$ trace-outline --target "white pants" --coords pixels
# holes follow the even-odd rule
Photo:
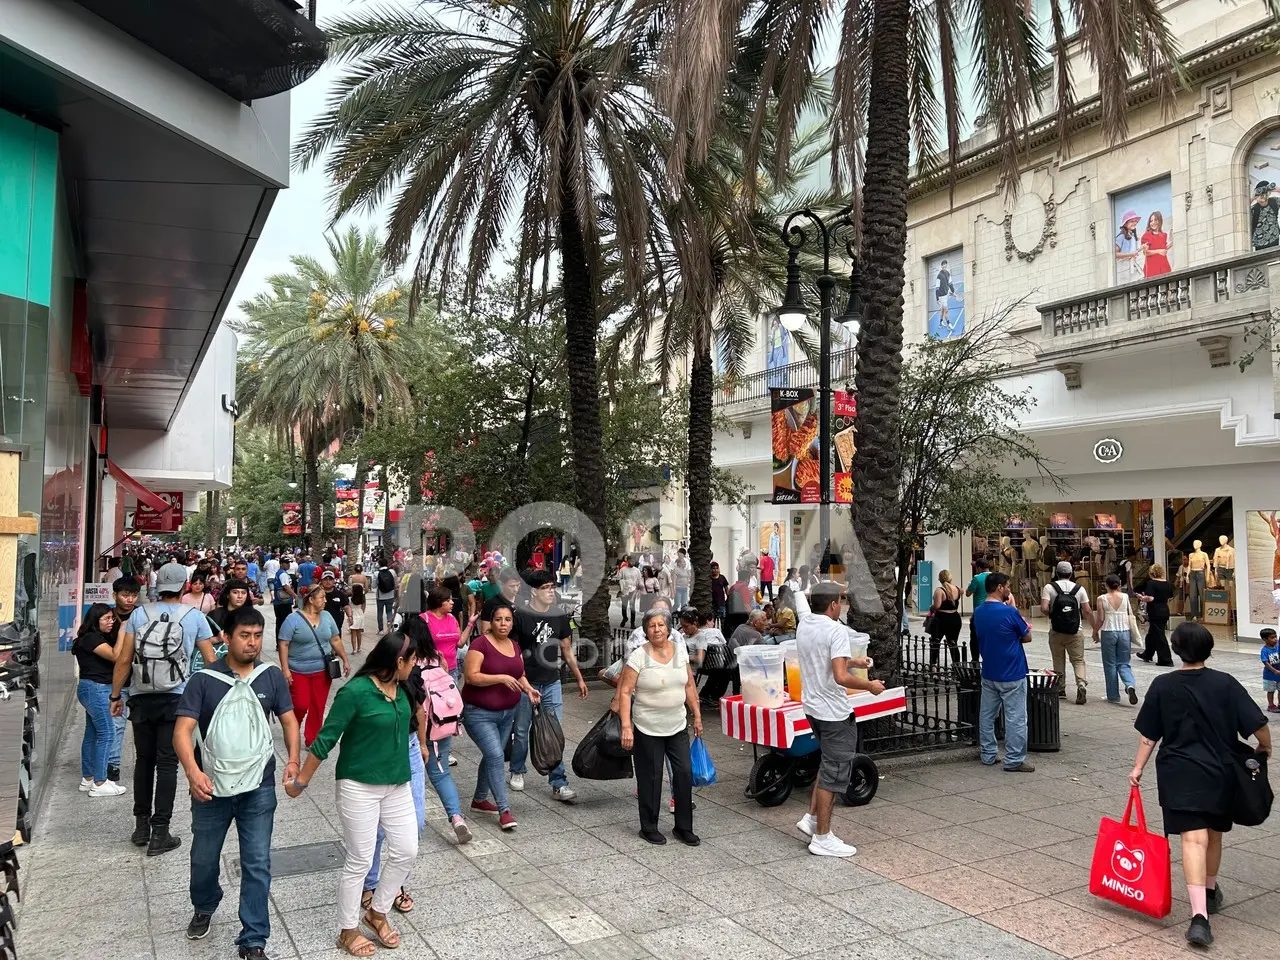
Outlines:
[[[346,853],[338,894],[338,917],[341,930],[352,929],[359,925],[363,882],[372,864],[379,825],[383,828],[385,835],[379,880],[372,899],[372,910],[384,914],[391,909],[395,895],[408,876],[418,851],[418,828],[412,791],[409,783],[393,785],[370,785],[347,779],[337,779],[336,784],[336,805],[341,822]]]

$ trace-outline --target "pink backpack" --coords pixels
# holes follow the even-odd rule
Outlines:
[[[463,699],[450,673],[441,666],[424,668],[421,673],[426,692],[426,700],[424,704],[428,738],[432,741],[439,741],[457,734],[463,710]]]

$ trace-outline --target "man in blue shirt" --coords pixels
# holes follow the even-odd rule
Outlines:
[[[1003,704],[1006,733],[1005,739],[1006,751],[1003,769],[1007,772],[1034,772],[1034,767],[1025,761],[1028,737],[1027,722],[1027,662],[1024,647],[1031,639],[1030,628],[1018,609],[1008,603],[1011,593],[1008,576],[997,572],[985,576],[985,601],[974,611],[973,624],[981,644],[981,703],[979,723],[980,756],[984,765],[994,765],[998,759],[995,720]]]
[[[153,687],[164,684],[155,681],[163,676],[163,661],[151,660],[146,673],[139,671],[140,681],[133,682],[136,637],[153,624],[164,619],[180,625],[187,665],[198,647],[206,664],[216,661],[208,618],[179,599],[187,581],[186,567],[170,561],[158,571],[156,588],[160,601],[135,608],[120,635],[109,705],[113,716],[123,715],[122,688],[131,685],[128,717],[133,726],[137,759],[134,772],[134,804],[135,830],[130,840],[137,846],[147,846],[147,856],[157,856],[177,848],[181,841],[169,832],[176,790],[178,761],[173,742],[178,703],[186,686],[185,678],[171,688],[158,691]]]
[[[313,583],[317,566],[312,560],[310,554],[304,554],[297,570],[298,587],[304,589],[308,587]]]

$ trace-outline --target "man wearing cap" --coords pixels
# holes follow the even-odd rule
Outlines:
[[[130,840],[137,846],[147,846],[147,856],[157,856],[177,848],[181,841],[169,832],[176,790],[178,764],[173,739],[178,703],[186,686],[185,677],[168,692],[131,692],[128,716],[133,725],[137,760],[134,772],[134,804],[135,830]],[[179,602],[187,580],[186,567],[172,561],[160,568],[157,575],[158,602],[135,608],[121,631],[113,677],[110,706],[112,716],[125,716],[122,690],[131,683],[136,636],[161,617],[180,624],[188,664],[198,646],[206,664],[216,660],[208,618],[194,608]]]
[[[113,584],[115,618],[110,638],[112,647],[117,648],[122,627],[128,621],[137,605],[139,597],[139,584],[135,577],[120,577]],[[113,718],[113,739],[107,762],[108,779],[114,782],[119,782],[123,741],[125,734],[125,718],[123,714]],[[127,691],[122,691],[122,700],[127,702]]]
[[[340,633],[345,623],[349,625],[351,618],[351,608],[348,594],[337,582],[334,571],[326,567],[320,579],[325,592],[325,608],[330,614]]]
[[[1055,675],[1059,678],[1058,683],[1059,697],[1066,698],[1065,660],[1069,656],[1075,675],[1077,691],[1075,703],[1085,705],[1087,684],[1084,650],[1084,635],[1080,632],[1083,622],[1092,623],[1094,618],[1087,591],[1073,580],[1073,567],[1069,561],[1060,561],[1055,568],[1055,580],[1046,585],[1042,590],[1041,610],[1050,620],[1049,643]]]

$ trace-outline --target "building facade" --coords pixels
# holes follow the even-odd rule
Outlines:
[[[278,191],[288,185],[289,90],[319,68],[326,54],[322,34],[293,0],[177,0],[164,4],[94,0],[0,0],[0,289],[0,454],[18,463],[18,510],[25,527],[38,520],[38,532],[17,536],[16,559],[0,568],[0,595],[8,600],[0,619],[41,630],[40,721],[30,755],[35,810],[73,695],[74,661],[68,649],[78,619],[83,583],[96,580],[96,558],[117,548],[138,505],[169,512],[169,493],[187,492],[229,485],[235,401],[235,341],[219,323]]]
[[[1280,176],[1280,27],[1261,1],[1227,6],[1204,0],[1165,4],[1175,34],[1183,39],[1186,87],[1165,110],[1135,82],[1126,140],[1116,145],[1103,137],[1086,63],[1076,62],[1083,94],[1065,154],[1047,123],[1032,129],[1016,192],[1003,181],[999,150],[982,127],[962,147],[954,187],[917,183],[911,193],[904,316],[908,343],[963,335],[980,318],[1007,310],[1004,332],[1018,359],[1009,366],[1007,386],[1029,391],[1036,404],[1019,424],[1066,482],[1065,493],[1032,479],[1038,516],[1011,519],[1010,529],[934,539],[923,551],[935,566],[966,574],[978,554],[999,559],[1007,536],[1014,572],[1024,572],[1033,592],[1043,573],[1024,561],[1018,545],[1029,537],[1080,563],[1084,575],[1104,574],[1109,540],[1120,557],[1131,547],[1161,561],[1199,540],[1212,557],[1222,535],[1236,552],[1233,575],[1219,577],[1241,635],[1252,635],[1277,619],[1271,596],[1280,561],[1280,364],[1256,328],[1268,326],[1280,307]],[[795,363],[796,342],[781,344],[766,318],[756,374],[732,385],[720,398],[720,409],[736,426],[717,436],[717,462],[740,471],[753,490],[748,520],[726,506],[716,510],[715,553],[724,558],[784,529],[791,557],[804,559],[812,550],[817,507],[785,507],[770,502],[769,385],[816,386],[817,376],[807,358]],[[840,516],[831,523],[837,551],[848,537],[849,524]],[[848,361],[838,352],[835,386],[846,380]]]

